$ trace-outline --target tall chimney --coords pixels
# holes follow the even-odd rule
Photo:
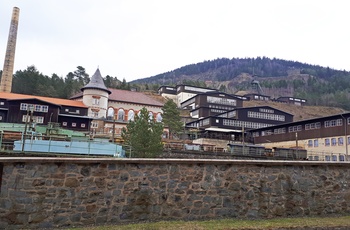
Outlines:
[[[17,32],[19,19],[19,11],[20,11],[18,7],[14,7],[13,9],[12,16],[9,33],[6,52],[3,69],[0,87],[0,92],[11,92],[12,84],[13,72],[14,66],[15,52],[17,36]]]

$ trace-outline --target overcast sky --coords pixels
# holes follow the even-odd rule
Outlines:
[[[108,75],[129,81],[152,76],[179,68],[186,65],[219,58],[269,57],[295,61],[350,71],[349,55],[350,51],[350,24],[349,2],[344,0],[234,0],[94,0],[0,0],[0,64],[2,69],[13,7],[19,7],[20,11],[15,62],[15,71],[24,69],[34,64],[41,73],[50,76],[55,73],[62,77],[75,70],[77,66],[83,66],[90,77],[99,66],[102,76]]]

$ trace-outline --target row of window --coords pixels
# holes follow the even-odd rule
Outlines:
[[[305,130],[307,130],[320,129],[321,127],[321,122],[317,122],[315,123],[305,124]]]
[[[232,110],[232,107],[225,106],[219,105],[214,105],[210,104],[209,107],[210,108],[221,109],[226,111],[223,112],[229,111],[227,110]]]
[[[77,123],[76,122],[72,122],[71,125],[71,127],[77,127]],[[62,125],[63,127],[67,127],[68,126],[68,122],[63,122]],[[80,126],[81,128],[85,128],[86,126],[86,124],[85,123],[81,123]]]
[[[237,101],[234,99],[223,98],[210,96],[207,96],[207,102],[210,103],[217,104],[221,104],[235,106],[237,105]]]
[[[345,156],[343,155],[339,155],[339,158],[337,155],[325,155],[325,161],[338,161],[338,157],[339,159],[339,161],[345,161]],[[320,157],[318,156],[308,156],[308,159],[312,161],[319,161],[320,159]]]
[[[222,113],[226,112],[226,110],[214,109],[210,109],[211,112],[218,113]]]
[[[343,124],[343,120],[341,119],[337,119],[335,120],[331,120],[327,121],[326,120],[324,124],[325,128],[329,127],[342,126]]]
[[[256,112],[252,111],[248,111],[248,117],[253,118],[265,119],[269,120],[284,121],[285,121],[285,117],[284,115],[280,115],[267,113]]]
[[[253,128],[261,128],[271,126],[268,124],[252,122],[243,121],[235,120],[223,119],[223,125],[230,126],[238,127]]]
[[[124,109],[119,109],[117,113],[117,120],[120,121],[125,121],[125,113]],[[127,121],[134,121],[135,117],[135,112],[133,110],[129,110],[127,114]],[[159,112],[156,116],[156,120],[157,122],[161,122],[162,121],[162,117],[160,113]],[[152,120],[154,119],[154,114],[151,112],[149,112],[149,119]],[[140,112],[139,110],[139,112],[138,115]]]
[[[343,146],[344,144],[344,137],[340,137],[336,138],[325,138],[324,141],[324,145],[327,146]],[[308,147],[317,147],[319,146],[319,142],[318,139],[314,139],[316,140],[308,140]],[[348,146],[350,143],[350,135],[348,138],[347,136],[347,140]]]
[[[23,115],[22,118],[22,122],[30,122],[39,124],[43,124],[44,122],[44,117],[42,116],[31,116]],[[71,125],[71,127],[77,127],[77,123],[76,122],[72,122]],[[68,122],[62,122],[62,126],[66,127],[68,126]],[[81,128],[85,128],[86,126],[86,124],[85,123],[81,123],[80,126]],[[30,120],[31,118],[31,122]]]
[[[24,123],[30,122],[39,124],[43,124],[44,122],[44,117],[42,116],[31,116],[23,115],[22,118],[22,122],[26,122]],[[30,120],[31,117],[31,122]]]
[[[31,110],[29,111],[44,112],[48,112],[48,106],[46,105],[33,104],[21,103],[20,106],[20,110],[28,111]]]
[[[236,115],[236,111],[232,111],[218,115],[218,117],[230,118],[234,118]]]
[[[286,133],[285,128],[280,128],[272,130],[261,131],[261,136],[266,136],[274,134],[281,134]],[[335,119],[337,120],[333,120],[325,121],[325,128],[338,126],[342,126],[343,124],[342,119]],[[321,122],[316,122],[314,123],[305,124],[305,130],[321,129]],[[289,133],[302,131],[302,125],[296,125],[294,126],[290,126],[288,127],[288,131]],[[256,132],[252,134],[254,137],[258,137],[260,133]],[[348,123],[350,123],[350,119],[348,119]]]

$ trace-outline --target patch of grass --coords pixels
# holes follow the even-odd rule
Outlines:
[[[350,230],[350,216],[343,216],[341,217],[329,217],[295,218],[282,218],[258,220],[244,220],[228,219],[204,221],[166,221],[147,223],[130,224],[126,225],[104,226],[77,228],[74,229],[95,230],[156,230],[186,230],[190,229],[197,230],[223,230],[221,229],[230,230],[255,230],[270,229],[270,230],[282,228],[287,229],[311,227],[315,228],[318,227],[344,227],[348,226]]]

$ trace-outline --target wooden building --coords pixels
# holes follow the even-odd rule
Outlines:
[[[206,93],[198,94],[187,100],[181,103],[181,108],[189,110],[192,118],[202,118],[210,116],[214,116],[237,108],[241,108],[243,105],[243,98],[239,96],[232,95],[220,92],[208,92]]]
[[[38,96],[9,93],[4,93],[4,92],[0,94],[0,122],[15,123],[25,123],[29,121],[29,117],[31,118],[31,122],[40,125],[46,125],[50,122],[55,123],[59,123],[61,127],[79,131],[89,131],[91,118],[88,117],[88,107],[79,101],[74,101],[70,100]]]
[[[249,100],[262,101],[270,101],[271,99],[271,97],[266,95],[264,95],[253,93],[248,93],[250,94],[245,94],[244,97],[245,97]]]
[[[291,97],[279,97],[279,98],[272,100],[274,101],[284,103],[292,104],[301,106],[306,104],[306,99],[297,98]]]
[[[181,105],[181,103],[199,94],[210,92],[219,92],[215,89],[207,88],[194,86],[186,85],[177,85],[176,87],[162,86],[158,89],[158,93],[162,96],[171,98],[177,105],[179,108]],[[175,91],[175,93],[173,89],[177,89]],[[174,92],[175,94],[177,96],[174,96]]]
[[[330,116],[282,124],[269,127],[260,128],[250,131],[255,144],[261,144],[267,147],[295,147],[307,149],[309,155],[313,160],[315,156],[320,160],[325,160],[329,159],[338,160],[344,160],[345,156],[348,156],[348,150],[350,142],[350,112],[341,114]]]
[[[241,141],[245,138],[249,138],[245,133],[250,130],[257,129],[255,128],[269,127],[278,124],[292,122],[293,118],[293,115],[271,107],[267,106],[261,106],[257,107],[252,107],[238,108],[219,114],[215,116],[209,116],[186,124],[187,128],[192,130],[197,129],[197,134],[199,137],[224,139],[228,140]]]

